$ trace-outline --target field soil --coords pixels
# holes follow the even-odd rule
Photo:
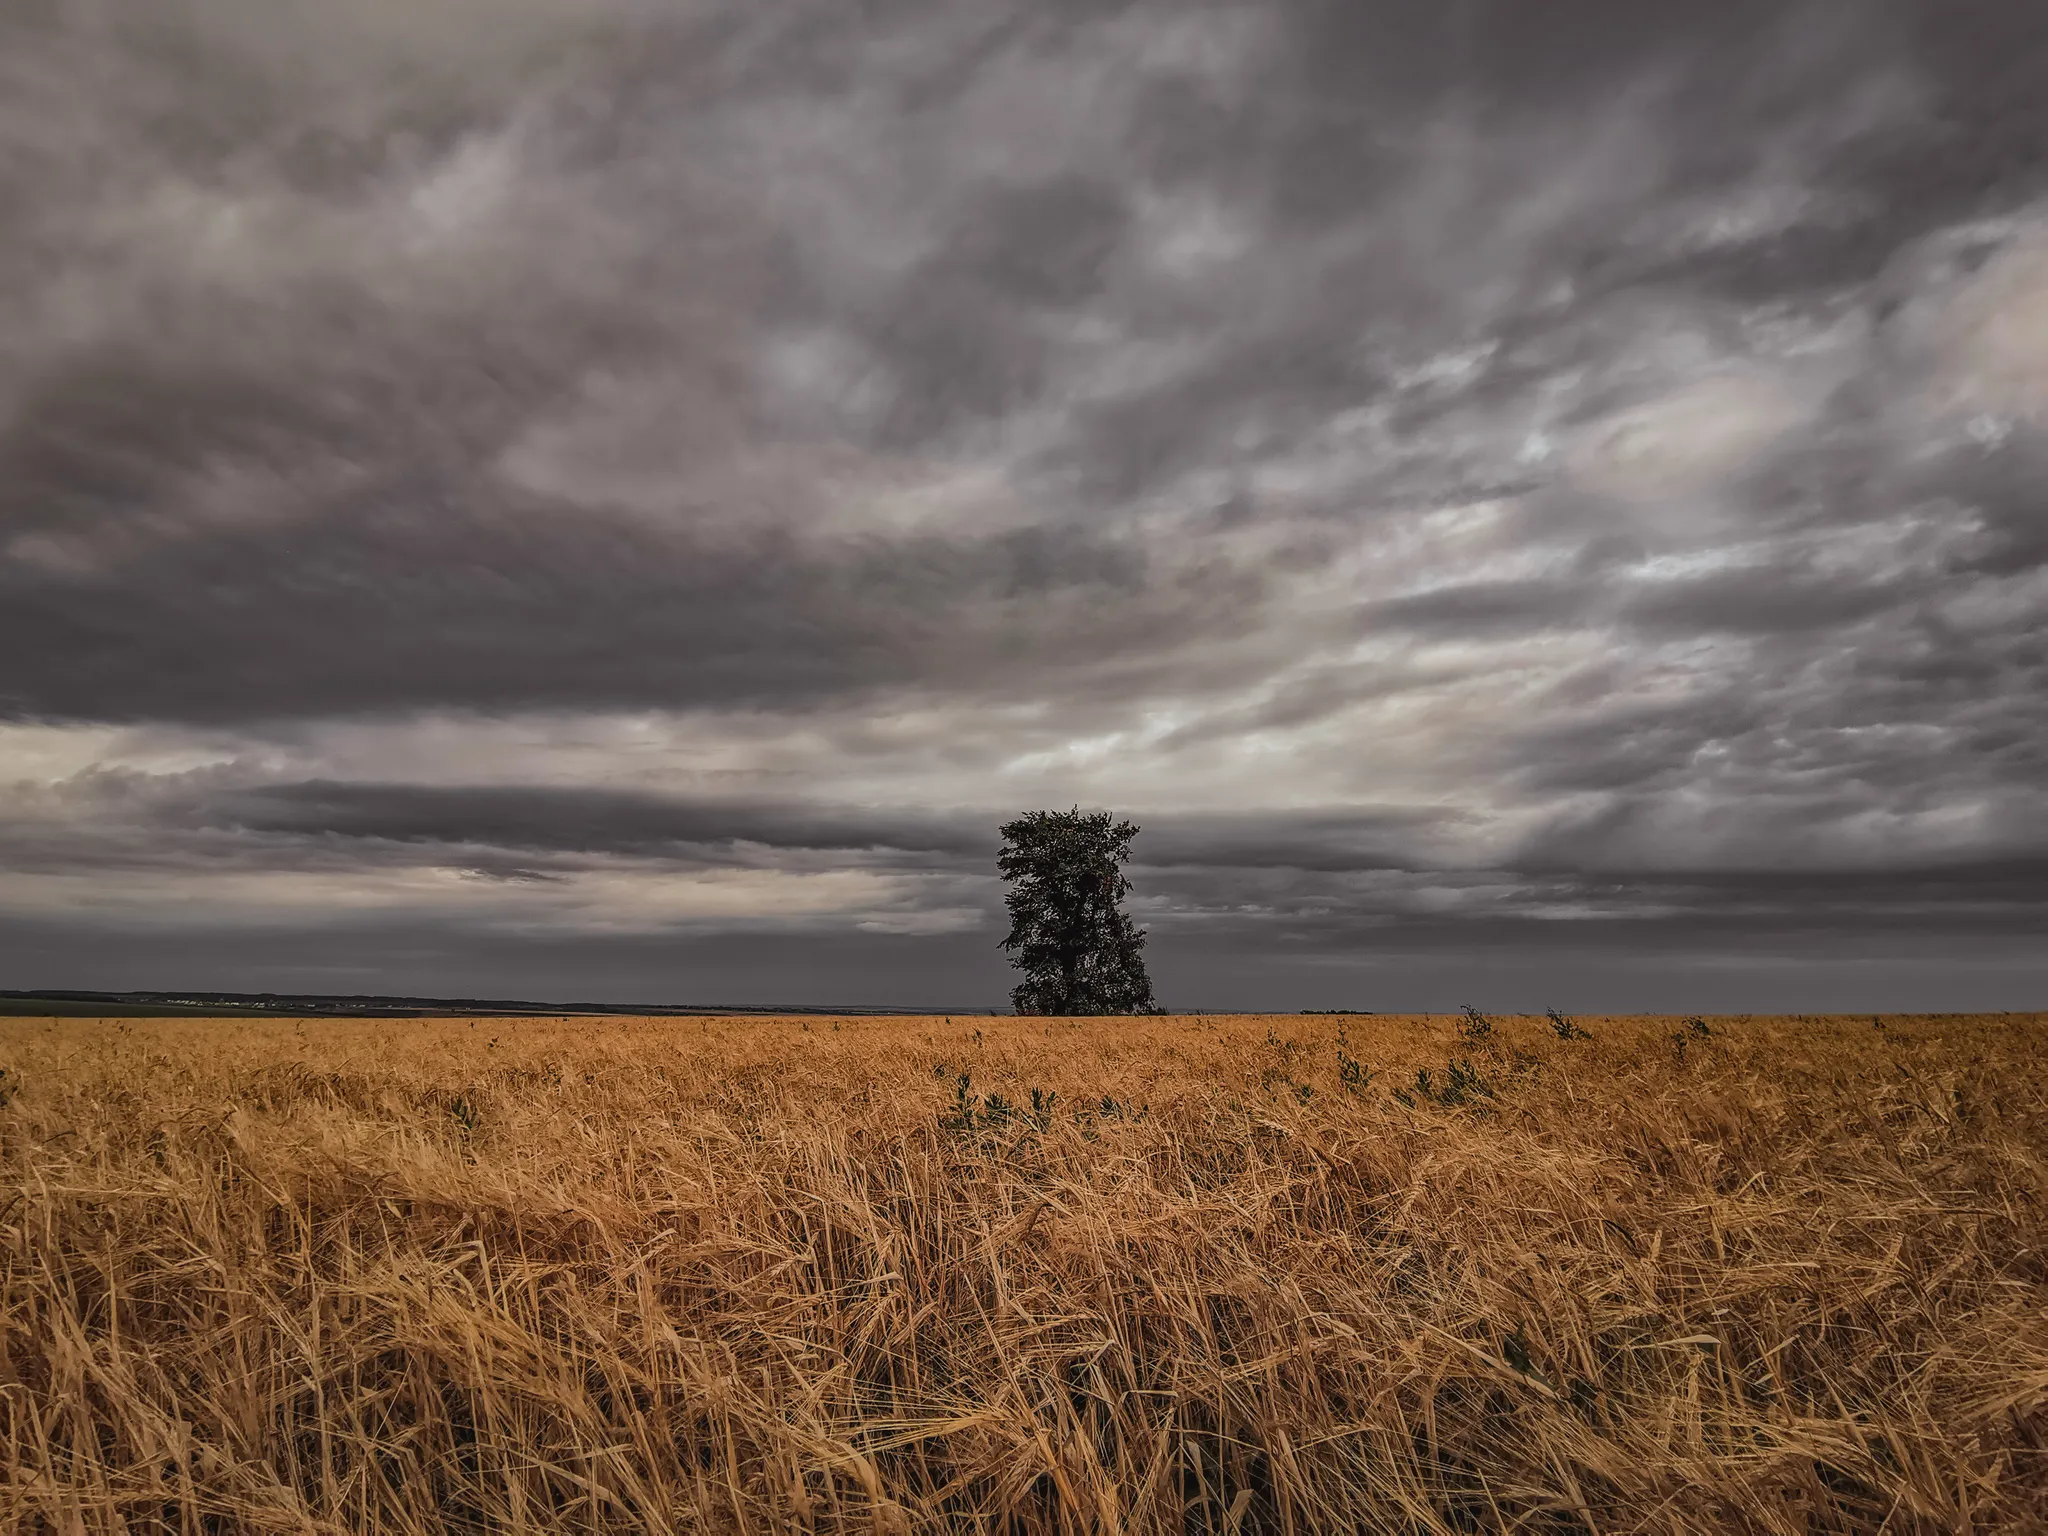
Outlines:
[[[2040,1015],[1578,1020],[1422,1017],[0,1020],[0,1532],[843,1532],[1948,1532],[2048,1530],[2048,1026]]]

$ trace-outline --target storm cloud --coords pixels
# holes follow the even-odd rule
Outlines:
[[[714,0],[179,0],[148,8],[46,0],[0,15],[0,965],[9,984],[303,985],[346,970],[407,990],[531,991],[557,996],[948,1003],[1000,999],[995,823],[1030,805],[1109,804],[1141,821],[1137,896],[1170,1005],[1449,1004],[1457,963],[1509,989],[1657,1004],[2039,1000],[2048,818],[2048,23],[2024,0],[1352,3],[747,5]]]

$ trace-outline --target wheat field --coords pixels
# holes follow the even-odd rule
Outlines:
[[[1572,1039],[1542,1018],[1325,1017],[0,1021],[0,1530],[30,1532],[852,1531],[1223,1532],[2048,1531],[2048,1032],[2040,1015],[1583,1021]]]

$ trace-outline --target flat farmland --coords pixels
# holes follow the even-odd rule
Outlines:
[[[1995,1531],[2048,1529],[2048,1027],[2040,1015],[1577,1020],[1571,1039],[1545,1018],[1304,1017],[279,1020],[0,1019],[0,1529],[33,1532],[850,1531]]]

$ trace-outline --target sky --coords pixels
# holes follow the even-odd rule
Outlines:
[[[620,1002],[1000,1006],[1008,991],[995,826],[1025,808],[1104,807],[1139,821],[1132,903],[1166,1007],[1735,1010],[2042,1007],[2048,981],[2048,12],[2033,0],[391,0],[19,0],[0,8],[0,986],[406,992]]]

